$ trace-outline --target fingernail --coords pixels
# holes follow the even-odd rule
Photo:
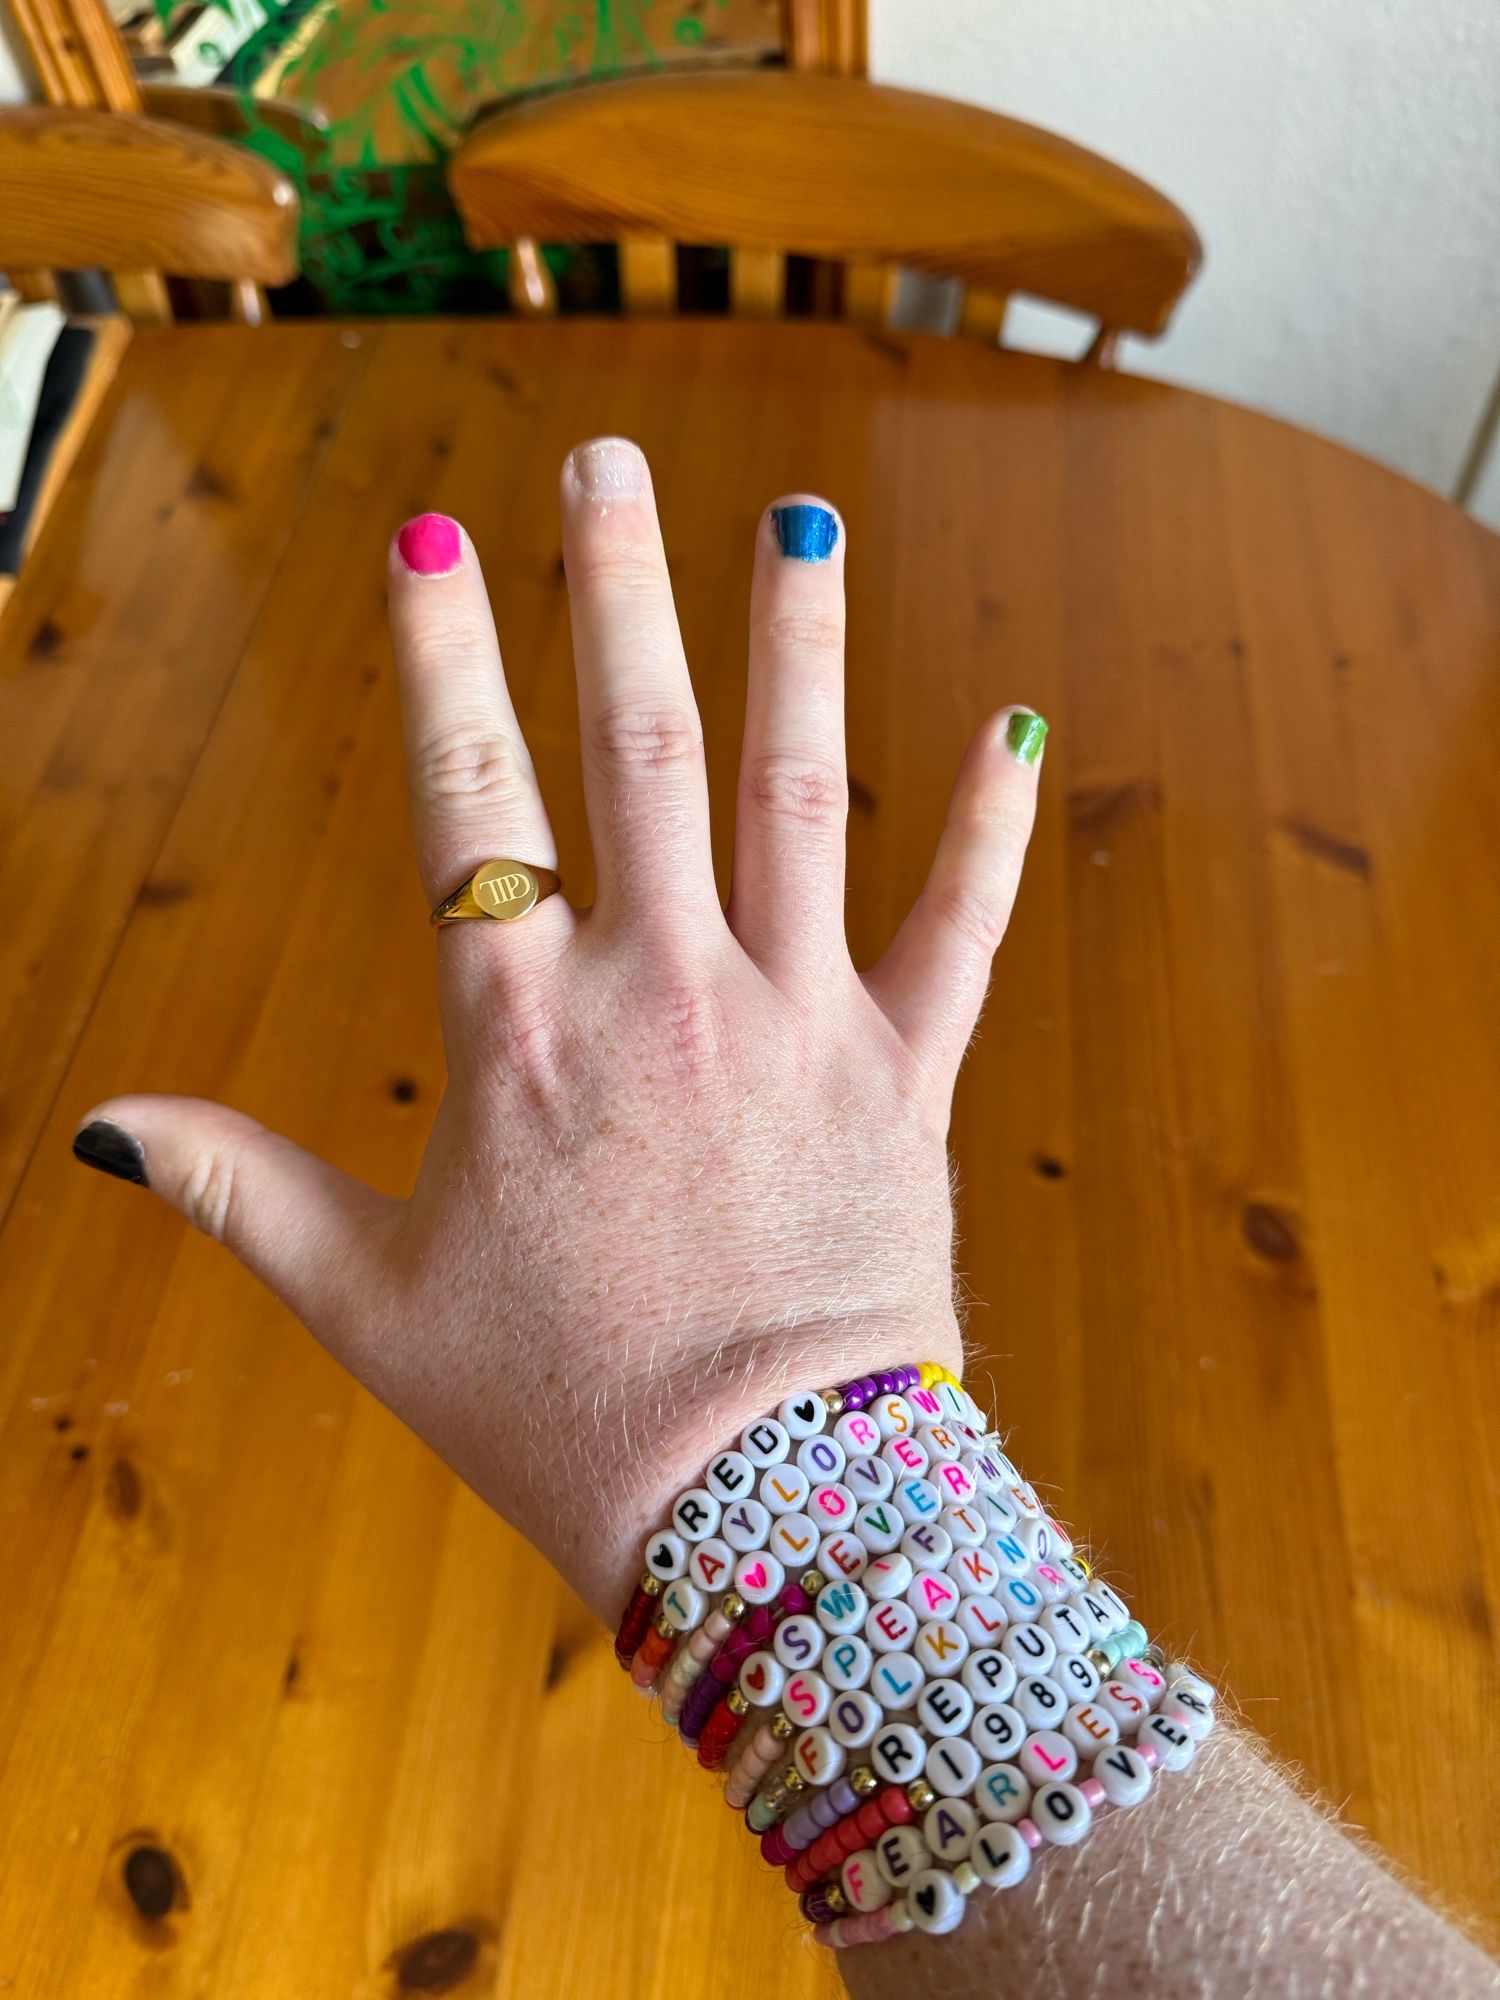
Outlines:
[[[94,1120],[81,1129],[73,1140],[73,1155],[83,1163],[105,1173],[141,1186],[149,1186],[144,1152],[139,1140],[123,1129],[105,1120]]]
[[[1010,715],[1006,728],[1006,739],[1008,747],[1019,763],[1032,766],[1040,759],[1048,732],[1048,725],[1044,718],[1034,712],[1019,710]]]
[[[804,503],[771,508],[771,518],[778,546],[783,556],[805,562],[822,562],[832,554],[838,539],[838,519],[829,508]]]
[[[643,490],[645,478],[645,460],[639,448],[625,438],[607,437],[590,441],[575,448],[571,455],[573,476],[584,497],[596,501],[607,501],[637,494]]]
[[[456,570],[462,559],[462,537],[458,524],[447,516],[428,512],[409,521],[398,532],[397,544],[402,560],[410,572],[426,577],[445,576]]]

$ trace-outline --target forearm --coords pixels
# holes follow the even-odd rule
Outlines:
[[[1393,1876],[1370,1851],[1299,1793],[1250,1734],[1230,1725],[1203,1742],[1189,1771],[1166,1775],[1143,1804],[1127,1812],[1105,1812],[1080,1846],[1043,1855],[1015,1889],[974,1894],[961,1928],[942,1938],[914,1933],[840,1955],[840,1967],[854,2000],[905,2000],[920,1987],[951,2000],[1065,2000],[1126,1993],[1171,2000],[1207,1994],[1310,2000],[1312,1996],[1431,1993],[1452,2000],[1500,1991],[1500,1977],[1490,1959]]]

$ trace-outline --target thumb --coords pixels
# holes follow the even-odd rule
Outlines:
[[[306,1323],[317,1325],[354,1289],[356,1267],[369,1258],[372,1236],[401,1206],[239,1112],[210,1101],[185,1097],[139,1095],[111,1098],[91,1111],[73,1140],[75,1158],[101,1171],[154,1190],[205,1234],[225,1245]]]

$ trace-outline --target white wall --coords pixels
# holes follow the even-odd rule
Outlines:
[[[1345,441],[1451,493],[1500,363],[1500,7],[1492,0],[921,0],[870,0],[873,73],[878,79],[966,99],[1036,122],[1106,154],[1159,186],[1190,214],[1206,245],[1205,265],[1161,343],[1126,342],[1124,365],[1267,409]],[[1015,343],[1077,351],[1076,334],[1023,307],[1014,314]],[[1485,478],[1481,511],[1500,522],[1500,477]]]
[[[13,21],[4,0],[0,0],[0,104],[23,101],[33,94],[30,84],[30,68]]]

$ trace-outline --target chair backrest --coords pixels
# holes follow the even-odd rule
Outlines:
[[[768,315],[782,311],[786,252],[846,263],[846,302],[863,318],[884,318],[899,266],[965,281],[964,332],[995,339],[1009,293],[1021,292],[1077,309],[1099,322],[1094,358],[1107,359],[1120,331],[1159,335],[1200,262],[1200,244],[1188,219],[1157,190],[1096,155],[1035,127],[952,101],[839,76],[762,71],[659,76],[570,89],[493,114],[479,123],[449,158],[449,183],[471,245],[619,240],[626,309],[668,311],[676,307],[674,243],[730,245],[732,309]]]
[[[264,160],[236,145],[178,126],[128,114],[86,109],[29,106],[0,108],[0,269],[11,273],[96,268],[115,273],[150,271],[257,286],[283,284],[297,275],[298,200],[292,181]]]

